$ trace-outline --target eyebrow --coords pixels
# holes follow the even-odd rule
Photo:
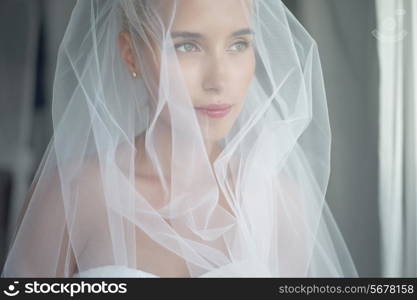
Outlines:
[[[171,37],[174,38],[182,37],[183,38],[189,38],[200,39],[204,38],[204,35],[200,34],[201,33],[182,31],[171,32]],[[245,29],[241,29],[234,32],[230,35],[231,37],[244,35],[253,34],[255,33],[250,29],[248,28],[243,28]]]

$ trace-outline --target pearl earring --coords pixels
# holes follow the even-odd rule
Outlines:
[[[137,73],[136,72],[132,72],[132,75],[135,79],[137,77]]]

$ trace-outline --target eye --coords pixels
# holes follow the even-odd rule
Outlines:
[[[194,48],[196,48],[194,44],[187,42],[184,43],[176,44],[175,47],[177,50],[182,49],[179,51],[184,52],[196,52],[194,51],[190,51]]]
[[[235,47],[236,50],[240,52],[246,50],[250,44],[249,42],[244,41],[240,41],[238,42],[233,44],[232,46],[238,45],[236,46],[238,47]]]

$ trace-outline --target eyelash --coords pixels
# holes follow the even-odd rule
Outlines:
[[[242,52],[246,50],[250,45],[250,42],[242,41],[240,41],[235,43],[232,45],[240,44],[244,44],[245,48],[242,50],[237,50],[238,52]],[[190,42],[185,42],[181,43],[175,44],[175,49],[177,49],[182,46],[185,45],[189,44],[195,46],[193,47],[197,47],[192,43]],[[183,52],[187,53],[190,52],[196,52],[194,51],[180,51]]]

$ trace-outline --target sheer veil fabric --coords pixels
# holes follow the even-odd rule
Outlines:
[[[316,43],[280,0],[79,0],[76,5],[59,50],[53,95],[53,117],[54,133],[31,185],[2,273],[2,277],[72,277],[74,273],[102,266],[116,265],[144,271],[163,277],[197,277],[218,270],[235,277],[356,277],[357,273],[348,249],[325,200],[329,176],[331,135],[322,72]]]

